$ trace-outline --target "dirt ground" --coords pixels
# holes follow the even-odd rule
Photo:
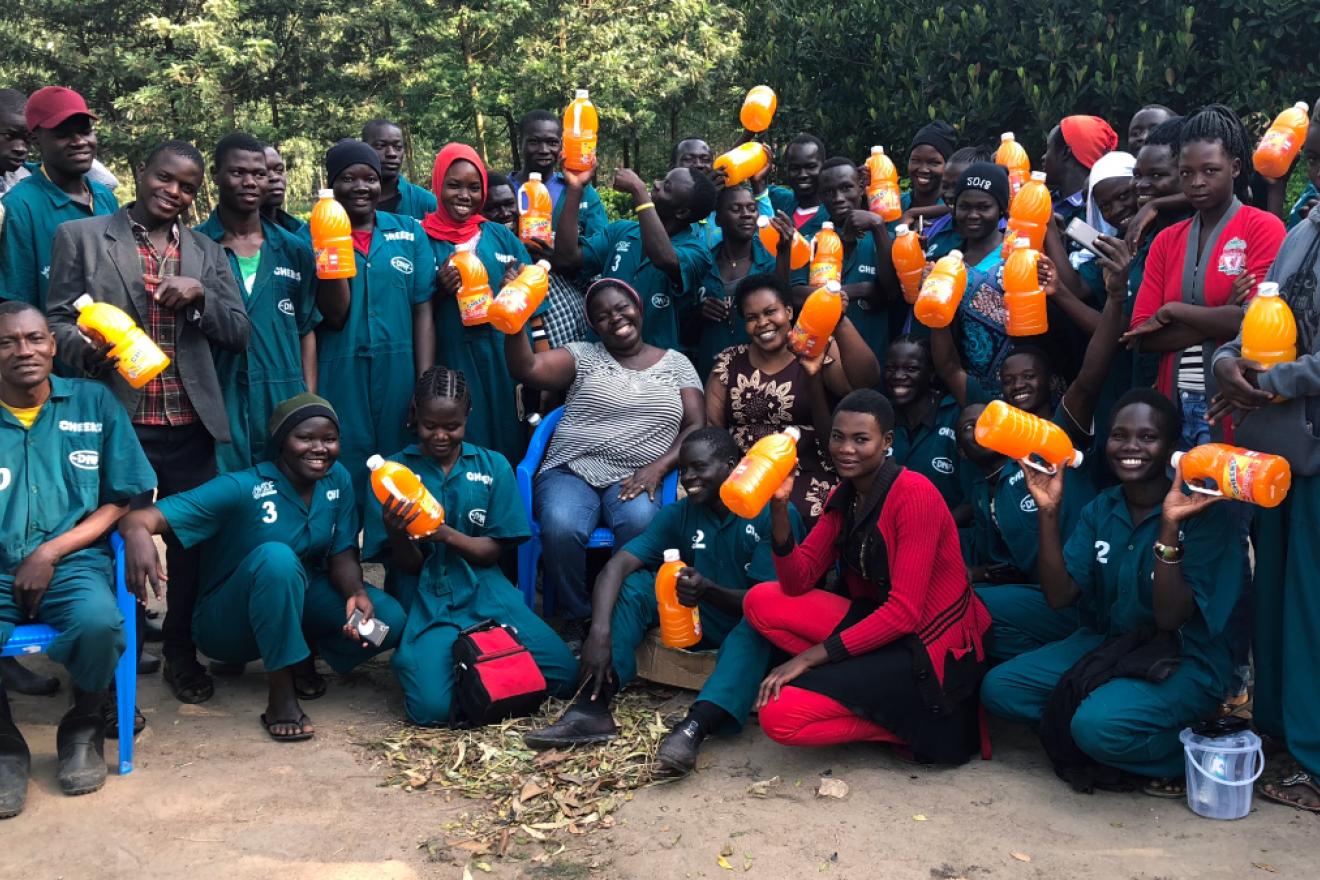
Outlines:
[[[0,824],[3,875],[28,880],[170,877],[192,880],[401,880],[475,877],[571,880],[575,878],[867,878],[873,880],[1192,878],[1316,877],[1320,851],[1320,818],[1263,802],[1242,822],[1224,823],[1197,818],[1181,802],[1117,794],[1077,795],[1054,777],[1029,732],[1005,725],[994,726],[995,758],[948,771],[903,765],[879,748],[861,746],[817,751],[785,749],[769,741],[753,723],[741,738],[709,741],[697,776],[641,791],[615,815],[616,826],[568,841],[568,849],[546,862],[532,863],[532,850],[485,860],[489,873],[445,845],[443,825],[475,805],[443,794],[382,787],[383,770],[360,744],[384,733],[402,717],[400,695],[383,664],[332,682],[325,699],[306,705],[319,730],[313,742],[273,744],[257,724],[266,688],[256,664],[239,680],[218,680],[215,698],[201,706],[181,706],[155,676],[140,678],[139,703],[149,723],[137,742],[136,771],[88,797],[64,799],[54,783],[54,731],[68,692],[52,698],[13,697],[14,712],[34,752],[34,777],[25,814]],[[815,797],[823,776],[845,781],[850,791],[842,801]],[[748,795],[749,784],[776,776],[764,799]],[[41,670],[57,669],[44,657],[28,661]]]

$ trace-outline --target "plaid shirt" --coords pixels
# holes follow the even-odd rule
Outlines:
[[[159,254],[149,238],[146,228],[132,219],[130,214],[129,219],[136,242],[148,301],[144,330],[170,360],[169,366],[146,385],[132,420],[134,424],[156,426],[180,426],[197,422],[199,417],[183,386],[175,360],[178,316],[173,310],[163,308],[155,301],[155,294],[163,278],[179,275],[180,228],[177,222],[171,227],[169,239],[164,255]]]
[[[589,330],[585,314],[583,291],[570,279],[551,271],[549,278],[546,310],[542,316],[550,347],[559,348],[570,342],[585,341]]]

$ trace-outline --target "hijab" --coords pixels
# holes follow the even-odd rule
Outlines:
[[[437,200],[437,209],[423,218],[422,225],[428,236],[434,239],[456,244],[471,240],[480,230],[480,225],[487,221],[481,214],[480,210],[488,192],[488,181],[485,167],[475,150],[466,144],[450,143],[439,152],[434,163],[431,186]],[[481,204],[476,205],[469,219],[462,222],[454,220],[445,207],[442,196],[444,178],[451,166],[458,161],[467,161],[476,167],[482,182]]]

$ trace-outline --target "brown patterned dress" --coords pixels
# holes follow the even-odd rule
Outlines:
[[[810,378],[796,358],[776,374],[766,374],[752,365],[747,344],[740,344],[726,349],[716,356],[711,375],[725,390],[724,423],[744,454],[761,437],[795,425],[802,433],[798,444],[799,458],[792,499],[808,529],[822,513],[826,499],[839,480],[829,461],[824,438],[819,438],[811,417]]]

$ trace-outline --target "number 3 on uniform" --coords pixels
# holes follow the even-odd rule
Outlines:
[[[262,503],[262,522],[266,524],[271,524],[276,522],[278,518],[278,512],[274,501],[267,500]]]

